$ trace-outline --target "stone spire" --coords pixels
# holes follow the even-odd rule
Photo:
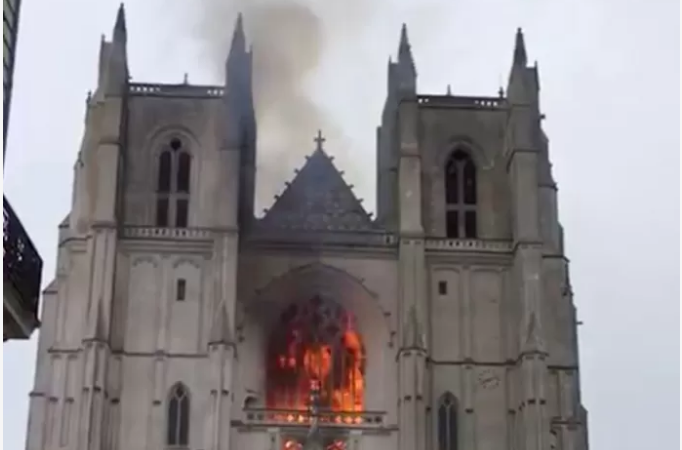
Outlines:
[[[412,54],[407,31],[407,27],[404,22],[401,29],[401,34],[400,39],[398,55],[398,63],[401,65],[405,65],[411,67],[414,71],[415,67],[414,60]]]
[[[516,34],[515,42],[514,57],[513,62],[514,66],[518,66],[525,67],[527,64],[527,56],[524,38],[524,36],[521,28],[518,28]]]
[[[233,34],[230,52],[230,56],[237,54],[242,54],[246,53],[246,40],[243,23],[243,18],[242,13],[239,13],[236,22]]]
[[[395,98],[408,97],[416,95],[416,79],[417,77],[416,68],[408,37],[406,24],[403,24],[402,26],[398,51],[398,59],[392,66],[389,62],[389,91],[397,94]]]
[[[127,31],[125,15],[125,10],[124,5],[125,4],[121,3],[118,10],[114,28],[114,40],[118,36],[126,37]]]

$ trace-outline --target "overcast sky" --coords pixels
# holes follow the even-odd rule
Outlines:
[[[344,42],[330,48],[308,83],[311,94],[341,128],[347,139],[343,149],[330,140],[326,145],[370,208],[374,205],[374,138],[386,89],[386,60],[396,52],[400,23],[408,23],[422,93],[444,93],[449,83],[456,94],[494,95],[509,72],[516,26],[524,28],[530,61],[539,60],[542,106],[559,193],[560,209],[579,317],[583,400],[590,413],[591,449],[679,449],[679,245],[679,97],[679,2],[672,0],[375,0],[372,16]],[[95,87],[100,34],[110,35],[118,2],[111,0],[24,0],[6,164],[4,190],[45,259],[44,286],[54,277],[57,226],[70,207],[73,162],[82,137],[84,105],[87,91]],[[189,4],[189,0],[128,0],[129,65],[134,81],[181,82],[185,71],[193,83],[214,83],[197,43],[181,15],[160,5]],[[8,450],[24,448],[29,394],[33,381],[36,336],[29,342],[4,344],[4,444]],[[366,164],[352,165],[352,159],[366,159]]]

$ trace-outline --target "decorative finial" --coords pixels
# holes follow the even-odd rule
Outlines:
[[[451,86],[449,83],[447,86],[446,95],[448,96],[452,96],[451,87]]]
[[[323,144],[326,140],[322,135],[321,130],[318,130],[318,132],[317,137],[313,140],[316,144],[316,150],[319,151],[323,151]]]
[[[504,96],[504,90],[502,86],[500,86],[498,90],[498,94],[499,98],[503,98]]]
[[[184,74],[183,80],[183,84],[187,85],[188,83],[188,74],[186,71]]]

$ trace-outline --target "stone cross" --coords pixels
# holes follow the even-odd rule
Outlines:
[[[318,130],[318,132],[317,136],[314,140],[314,141],[316,144],[316,149],[320,151],[323,150],[323,146],[322,145],[326,140],[322,135],[321,130]]]

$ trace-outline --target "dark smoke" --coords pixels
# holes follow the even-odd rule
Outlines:
[[[314,148],[313,139],[317,129],[322,129],[335,154],[345,151],[346,139],[340,126],[334,123],[326,112],[318,106],[310,94],[309,80],[318,68],[326,48],[341,39],[345,41],[355,39],[370,16],[370,9],[363,0],[326,1],[310,0],[194,0],[188,13],[196,16],[194,35],[200,46],[208,67],[218,84],[224,80],[224,66],[237,16],[242,12],[248,41],[254,48],[254,84],[257,120],[259,129],[258,158],[258,205],[270,206],[273,194],[280,190],[285,180],[291,178],[294,167],[300,167],[304,161],[304,156],[310,154]]]

